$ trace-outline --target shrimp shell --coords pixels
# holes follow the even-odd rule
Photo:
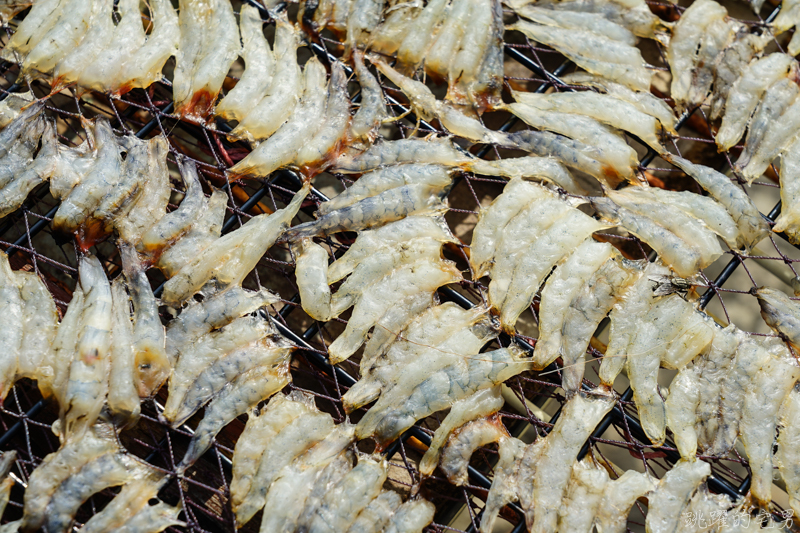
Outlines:
[[[517,499],[519,490],[518,484],[520,480],[518,474],[520,464],[526,451],[525,444],[517,438],[504,438],[499,441],[498,452],[499,458],[494,467],[494,476],[491,487],[488,493],[480,526],[481,533],[493,533],[496,519],[501,509],[506,505]]]
[[[654,533],[662,533],[673,532],[677,530],[682,513],[690,501],[692,495],[704,480],[710,475],[711,471],[709,464],[696,458],[682,458],[664,475],[648,498],[649,505],[646,520],[647,531]]]
[[[180,39],[179,18],[169,0],[150,0],[151,20],[154,26],[143,45],[132,53],[125,62],[121,65],[117,80],[113,80],[113,92],[117,94],[125,93],[132,89],[149,87],[153,83],[162,79],[162,70],[164,65],[171,56],[176,55]]]
[[[354,68],[361,90],[361,103],[350,124],[350,136],[354,139],[365,139],[370,142],[375,140],[379,129],[384,119],[389,118],[381,85],[364,64],[362,51],[354,50],[353,55]],[[439,0],[440,4],[446,0]]]
[[[552,430],[539,446],[538,457],[535,461],[535,473],[532,490],[534,513],[532,518],[529,506],[522,506],[526,511],[526,518],[531,532],[540,532],[555,531],[557,526],[559,505],[564,496],[575,460],[580,450],[593,430],[601,420],[614,406],[614,397],[596,389],[592,394],[580,392],[572,397],[564,406],[562,413]]]
[[[495,415],[470,421],[455,431],[449,438],[442,454],[440,467],[449,481],[458,486],[464,486],[468,480],[467,470],[472,454],[479,448],[491,443],[497,442],[509,436],[499,417]]]
[[[394,491],[384,490],[363,509],[357,516],[346,533],[378,533],[382,532],[392,516],[401,505],[402,503],[401,497]]]
[[[347,531],[355,520],[359,513],[367,507],[371,501],[378,497],[388,474],[388,463],[384,460],[378,461],[368,458],[360,458],[357,465],[340,479],[331,489],[327,491],[315,511],[314,516],[308,528],[309,533],[337,533]]]
[[[488,389],[484,389],[469,397],[454,403],[450,411],[434,434],[431,444],[420,462],[420,473],[424,475],[431,475],[439,461],[442,447],[446,444],[450,446],[449,441],[454,433],[471,421],[483,417],[488,417],[501,409],[504,403],[499,386]]]
[[[273,50],[275,57],[275,72],[266,94],[255,105],[232,131],[230,137],[242,137],[251,142],[268,138],[280,128],[292,115],[303,92],[303,76],[297,61],[297,49],[300,44],[300,36],[292,24],[283,16],[277,16],[276,23],[275,44]]]
[[[579,26],[562,27],[542,25],[522,20],[520,20],[507,28],[520,31],[533,40],[554,48],[581,67],[592,73],[622,84],[636,90],[648,91],[653,73],[647,69],[639,50],[631,45],[583,29]]]
[[[230,67],[240,53],[239,33],[232,6],[227,0],[189,0],[182,3],[178,18],[180,30],[180,39],[175,57],[176,61],[173,84],[173,97],[176,113],[182,117],[197,122],[202,122],[211,114],[215,101]]]
[[[275,57],[263,33],[263,22],[257,8],[247,4],[241,7],[239,28],[243,44],[243,57],[245,61],[245,71],[237,83],[220,102],[216,109],[216,114],[227,120],[242,121],[259,101],[266,95],[271,81],[275,73]]]
[[[608,483],[606,492],[595,516],[595,525],[599,533],[625,533],[627,529],[627,518],[631,509],[638,499],[648,494],[656,487],[656,483],[649,475],[630,470],[618,478]]]
[[[779,413],[779,424],[780,430],[777,439],[778,448],[774,457],[774,461],[784,481],[789,497],[789,505],[796,515],[800,510],[800,458],[798,453],[800,449],[800,393],[797,388],[793,388],[784,400]]]
[[[107,401],[109,410],[116,416],[125,421],[136,420],[139,416],[141,408],[138,393],[135,386],[135,365],[134,336],[130,313],[130,303],[123,278],[116,278],[111,286],[113,319],[112,317],[113,341],[111,348],[108,381],[108,394]]]
[[[779,80],[788,76],[795,66],[796,62],[793,58],[783,53],[773,53],[753,61],[748,65],[733,84],[727,98],[725,112],[718,132],[715,138],[716,144],[720,150],[729,150],[740,140],[752,115],[764,94],[771,85]]]
[[[193,259],[165,284],[162,300],[166,303],[175,305],[186,300],[204,286],[208,281],[215,279],[220,287],[238,286],[266,252],[289,226],[310,189],[310,183],[306,183],[285,208],[272,214],[262,214],[252,218],[240,228],[218,239],[196,255]]]
[[[559,511],[558,531],[566,533],[575,532],[591,533],[595,516],[603,500],[603,495],[607,493],[607,488],[609,477],[605,469],[594,464],[592,460],[588,458],[573,464],[571,478]]]

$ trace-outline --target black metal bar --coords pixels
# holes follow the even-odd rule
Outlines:
[[[45,407],[47,403],[43,398],[36,403],[14,424],[0,437],[0,447],[3,447],[24,425],[25,420],[34,417]]]
[[[47,226],[50,222],[58,209],[58,204],[50,209],[47,213],[30,228],[30,230],[16,240],[7,252],[7,256],[10,257],[18,253],[25,244],[29,237],[32,238]]]

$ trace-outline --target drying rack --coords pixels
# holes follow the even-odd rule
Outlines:
[[[81,100],[68,92],[48,99],[45,111],[56,121],[61,142],[76,144],[84,139],[79,117],[107,116],[117,132],[144,138],[163,133],[170,141],[170,167],[176,184],[175,158],[191,158],[197,165],[207,194],[212,186],[225,189],[230,199],[222,234],[235,230],[250,217],[282,207],[301,186],[300,177],[284,169],[264,179],[228,185],[224,171],[248,152],[247,145],[226,140],[227,125],[220,122],[202,125],[180,121],[173,113],[170,82],[166,79],[147,90],[135,90],[117,100],[93,93]],[[139,425],[118,435],[123,445],[133,454],[172,477],[159,496],[170,504],[182,504],[188,532],[233,531],[235,525],[228,501],[233,447],[245,421],[236,419],[218,437],[210,451],[179,479],[175,471],[201,414],[175,430],[158,421],[166,393],[164,388],[155,398],[144,401]],[[279,245],[269,251],[245,282],[245,287],[269,287],[284,299],[268,311],[277,328],[300,348],[293,359],[291,388],[314,393],[318,406],[340,422],[345,419],[340,397],[358,378],[358,363],[349,360],[335,367],[328,364],[326,347],[343,327],[344,319],[322,324],[309,319],[302,311],[293,278],[293,260],[287,247]],[[49,227],[58,206],[44,185],[33,191],[21,209],[0,221],[0,245],[9,255],[13,268],[37,271],[52,292],[62,315],[76,283],[76,256],[71,243],[56,239]],[[17,482],[4,517],[6,521],[20,518],[24,487],[32,469],[59,445],[49,426],[57,417],[57,407],[42,400],[34,384],[24,380],[14,386],[0,412],[0,450],[17,449],[18,463],[12,474]],[[732,278],[743,271],[752,285],[783,283],[798,275],[792,264],[800,260],[800,254],[777,235],[759,246],[771,250],[763,255],[742,255],[730,250],[702,274],[700,306],[711,309],[721,319],[730,321],[726,300],[748,298],[751,311],[757,315],[758,307],[747,286],[731,288]],[[659,447],[650,445],[639,423],[630,388],[623,388],[614,408],[602,421],[582,449],[579,459],[591,452],[598,460],[614,464],[613,454],[622,450],[659,478],[680,456],[670,441]],[[491,483],[497,448],[490,445],[473,455],[467,486],[455,487],[437,472],[422,483],[421,493],[436,505],[436,517],[427,531],[477,531],[481,506]],[[510,433],[527,440],[547,434],[559,416],[564,400],[556,363],[541,372],[525,373],[506,382],[507,403],[501,413]],[[530,91],[571,90],[559,77],[575,67],[554,51],[520,38],[505,45],[506,58],[527,74],[506,77],[506,84],[525,85]],[[390,461],[390,483],[406,493],[421,480],[416,465],[440,420],[434,415],[416,424],[383,452]],[[452,229],[474,226],[482,198],[498,196],[505,182],[502,178],[464,174],[450,193],[450,211],[445,215]],[[747,493],[750,483],[745,460],[735,451],[724,457],[703,457],[713,465],[708,488],[735,499]],[[681,116],[676,127],[681,136],[667,144],[676,153],[685,144],[713,147],[713,130],[703,107]],[[440,289],[439,298],[468,308],[485,301],[486,283],[469,280]],[[0,64],[0,99],[29,88],[40,98],[50,91],[41,80],[25,88],[13,83],[18,71],[15,64]],[[671,185],[670,173],[681,175],[631,137],[631,145],[641,149],[639,172],[660,176]],[[444,133],[442,129],[408,114],[390,133],[395,137]],[[303,205],[301,219],[308,220],[318,204],[326,199],[318,183],[349,185],[347,176],[327,176],[314,181],[316,187]],[[307,48],[326,64],[342,52],[342,45],[326,34]],[[106,241],[96,246],[96,253],[112,278],[122,270],[114,244]],[[80,510],[76,519],[82,524],[115,496],[113,488],[94,496]],[[390,112],[398,116],[408,111],[403,94],[382,79]],[[606,236],[631,255],[647,258],[651,250],[632,237]],[[494,112],[484,117],[492,128],[506,131],[521,128],[515,118]],[[520,509],[512,504],[500,516],[514,533],[526,531]],[[349,242],[346,235],[324,240],[332,253],[340,255]],[[490,146],[474,146],[470,151],[479,157],[502,157],[506,154]],[[446,254],[464,269],[468,268],[463,246],[446,249]],[[584,388],[591,388],[599,364],[596,360],[587,365]],[[761,31],[778,14],[778,6],[767,17],[746,22]],[[643,508],[631,514],[629,529],[643,530]],[[536,339],[521,332],[513,341],[531,351]],[[156,270],[147,272],[157,295],[164,280]],[[655,2],[651,6],[667,14],[681,12],[683,8]],[[776,196],[776,185],[762,178],[755,184]],[[763,215],[771,222],[780,214],[780,201]],[[259,514],[241,531],[258,531]],[[255,0],[245,0],[259,9],[266,23],[270,14]],[[502,336],[486,349],[507,345],[512,339]],[[727,153],[719,169],[724,172],[733,167]],[[593,344],[588,353],[595,360],[603,355]],[[656,69],[667,70],[662,49]],[[355,104],[358,100],[357,88],[350,93]],[[350,415],[357,419],[366,411],[362,409]],[[358,447],[371,451],[367,441]],[[182,188],[175,187],[176,202]],[[775,502],[776,514],[783,509]]]

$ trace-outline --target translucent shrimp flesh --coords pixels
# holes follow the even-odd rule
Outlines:
[[[273,134],[256,147],[253,151],[229,170],[232,175],[229,179],[242,176],[267,176],[277,169],[295,162],[298,156],[298,152],[302,153],[319,129],[324,127],[319,118],[324,117],[325,103],[327,93],[325,67],[313,56],[305,65],[303,74],[304,86],[302,97],[297,108],[289,119]],[[305,158],[314,157],[305,154]]]
[[[510,179],[517,178],[533,178],[548,182],[570,193],[578,195],[585,195],[587,191],[570,173],[563,164],[553,157],[527,156],[523,157],[499,159],[488,161],[477,158],[467,163],[461,165],[461,169],[488,176],[502,176]]]
[[[800,138],[792,142],[780,158],[780,175],[781,213],[775,221],[773,231],[777,233],[784,232],[792,244],[800,244],[800,211],[798,207],[800,200],[800,183],[796,178],[800,165],[798,158],[798,152],[800,148]]]
[[[609,162],[609,154],[600,148],[566,136],[546,131],[523,130],[511,134],[514,142],[519,149],[544,157],[552,157],[564,165],[588,174],[607,187],[614,188],[624,181],[629,181],[633,184],[641,184],[629,166],[618,168]]]
[[[609,244],[588,240],[583,243],[557,267],[542,291],[539,316],[539,337],[533,357],[535,367],[544,368],[560,356],[563,362],[562,386],[570,395],[580,388],[584,372],[584,355],[594,332],[599,324],[622,295],[627,287],[638,278],[636,271],[627,268],[621,256]]]
[[[120,421],[129,422],[137,419],[141,411],[139,395],[135,385],[135,366],[134,335],[130,312],[130,302],[123,279],[118,277],[112,284],[111,288],[112,298],[112,314],[113,342],[111,347],[108,380],[108,391],[107,402],[109,411]]]
[[[280,15],[276,20],[276,31],[273,52],[275,56],[275,71],[266,94],[252,108],[231,133],[231,137],[241,137],[253,142],[268,138],[280,128],[291,116],[303,93],[303,76],[297,61],[297,49],[300,44],[300,36],[294,26]]]
[[[348,13],[346,19],[346,32],[345,41],[346,45],[345,56],[349,57],[350,51],[360,45],[364,46],[368,44],[370,34],[375,31],[381,22],[385,4],[385,0],[350,0]]]
[[[694,492],[711,473],[711,469],[709,464],[696,458],[685,458],[678,461],[663,477],[648,497],[648,512],[646,518],[646,524],[647,530],[656,533],[674,532],[678,528],[683,511],[688,504]]]
[[[565,493],[564,499],[559,510],[558,532],[580,532],[591,533],[595,516],[607,491],[609,476],[605,469],[594,464],[591,459],[584,459],[573,464],[571,478]]]
[[[65,0],[44,0],[35,3],[28,14],[17,27],[17,31],[12,35],[0,54],[3,60],[19,63],[41,40],[56,23],[69,2]]]
[[[245,70],[235,87],[229,91],[216,108],[217,115],[227,120],[235,120],[241,122],[266,94],[271,80],[275,74],[275,57],[263,33],[263,22],[257,8],[250,5],[243,5],[240,14],[239,30],[241,34],[243,45],[243,51],[242,56],[245,62]]]
[[[600,366],[599,375],[602,384],[612,388],[618,374],[623,370],[628,352],[628,347],[633,340],[639,326],[639,319],[647,313],[654,303],[655,299],[651,277],[669,275],[669,270],[658,261],[638,265],[639,274],[637,279],[621,296],[620,300],[610,312],[609,341]]]
[[[135,369],[134,378],[139,396],[148,397],[158,391],[171,372],[171,367],[165,348],[165,330],[158,313],[158,305],[145,272],[146,268],[141,262],[133,247],[123,243],[119,243],[124,275],[128,281],[134,312],[134,337]]]
[[[738,234],[734,246],[742,249],[749,250],[768,235],[769,226],[747,193],[728,177],[706,166],[694,164],[689,161],[678,156],[668,156],[668,160],[689,175],[718,202],[726,209],[735,222],[738,228]]]
[[[219,287],[237,286],[241,282],[278,238],[288,227],[298,211],[303,200],[310,190],[310,184],[306,184],[285,208],[272,214],[265,213],[252,218],[240,228],[218,239],[196,255],[187,265],[166,282],[162,296],[164,302],[176,304],[184,301],[198,291],[208,282],[215,279]]]
[[[479,114],[497,107],[502,101],[500,94],[503,83],[503,39],[504,31],[502,6],[500,1],[494,0],[487,2],[473,2],[469,18],[464,29],[464,36],[461,40],[457,54],[454,56],[448,72],[448,90],[446,98],[458,105],[471,106]]]
[[[128,531],[151,531],[156,533],[171,525],[180,525],[183,523],[176,520],[171,524],[163,525],[157,522],[149,524],[147,529],[143,529],[143,516],[151,516],[149,501],[157,497],[158,492],[164,484],[165,478],[157,472],[143,469],[141,475],[125,484],[121,490],[107,506],[88,520],[81,530],[85,533],[110,533],[126,527]],[[162,501],[155,506],[165,506]],[[135,526],[136,522],[140,522],[138,528]]]
[[[772,24],[776,35],[785,32],[794,26],[795,30],[800,22],[800,5],[796,2],[792,1],[782,5],[781,11],[775,19]],[[788,54],[794,57],[800,53],[800,37],[796,38],[793,35],[787,47]]]
[[[258,403],[267,399],[279,391],[291,382],[288,357],[290,349],[280,348],[286,357],[283,361],[256,367],[246,371],[226,383],[206,407],[204,417],[198,425],[187,450],[178,468],[181,473],[192,465],[211,447],[213,439],[223,428],[237,417],[253,409]]]
[[[449,131],[454,134],[477,143],[493,143],[503,145],[511,144],[508,136],[502,132],[495,132],[485,127],[478,119],[469,117],[447,102],[437,100],[432,91],[423,83],[405,76],[397,71],[379,56],[372,55],[369,59],[382,73],[406,94],[417,117],[427,120],[435,118]]]
[[[471,421],[458,429],[450,436],[441,456],[441,468],[448,480],[452,483],[459,486],[465,485],[468,481],[467,468],[472,455],[478,448],[508,437],[508,433],[498,416],[492,416]]]
[[[635,106],[612,96],[600,94],[592,91],[552,93],[546,94],[515,92],[513,93],[516,101],[543,111],[547,111],[585,115],[617,129],[631,133],[656,151],[660,152],[664,150],[659,135],[661,124],[657,118],[641,111]]]
[[[465,2],[451,2],[446,9],[440,26],[425,56],[425,69],[446,80],[452,63],[458,51],[460,43],[465,33],[469,20],[470,13],[475,2],[470,0]]]
[[[347,90],[348,79],[342,62],[334,62],[332,66],[325,109],[324,121],[322,125],[311,138],[298,152],[294,160],[294,165],[300,168],[304,175],[313,176],[330,166],[342,150],[348,139],[348,132],[351,120],[350,111],[350,102]]]
[[[681,368],[708,345],[712,337],[708,332],[712,325],[687,302],[677,295],[672,295],[656,302],[641,319],[635,335],[623,353],[627,353],[626,366],[643,427],[651,442],[663,442],[665,437],[666,413],[664,402],[658,392],[657,380],[660,365],[675,368]],[[670,352],[675,353],[682,359],[667,363],[670,359]]]
[[[529,364],[520,349],[512,346],[478,355],[474,353],[455,356],[445,352],[431,354],[432,360],[425,365],[415,365],[399,376],[395,385],[382,393],[378,401],[359,422],[356,433],[359,438],[373,437],[382,445],[391,442],[418,420],[438,411],[449,407],[457,401],[480,390],[492,387],[530,368]]]
[[[800,89],[795,80],[784,78],[771,85],[755,112],[749,126],[745,147],[735,165],[735,169],[749,182],[762,175],[777,156],[784,152],[797,136],[797,129],[800,124],[800,98]]]
[[[606,493],[599,507],[595,517],[595,525],[599,533],[625,533],[627,529],[627,519],[631,509],[638,499],[647,495],[656,487],[655,481],[647,474],[640,473],[629,469],[620,477],[608,483]]]
[[[22,93],[9,93],[6,97],[0,104],[0,128],[4,128],[10,124],[23,110],[36,99],[32,92],[28,91]]]
[[[314,405],[313,398],[306,394],[297,392],[287,396],[277,395],[258,416],[250,416],[243,436],[242,446],[238,444],[234,458],[234,480],[232,484],[232,506],[237,518],[237,523],[244,525],[265,505],[269,488],[283,469],[326,438],[334,428],[333,421],[329,415],[319,412]]]
[[[652,74],[647,68],[639,50],[628,43],[617,41],[604,35],[591,32],[573,24],[569,27],[552,26],[521,20],[508,28],[520,31],[533,40],[554,48],[581,67],[592,73],[622,84],[633,89],[648,91]]]
[[[61,3],[57,18],[49,29],[39,28],[35,30],[41,36],[36,44],[31,47],[22,61],[22,75],[35,77],[41,74],[50,73],[59,61],[75,50],[87,34],[92,17],[93,8],[98,2],[92,2],[80,0],[68,0]]]
[[[426,5],[413,19],[413,23],[409,24],[407,30],[403,32],[399,46],[396,51],[396,56],[399,62],[416,70],[425,57],[433,41],[436,37],[438,28],[443,22],[443,16],[449,4],[446,0],[434,0]]]
[[[325,494],[316,510],[308,528],[308,532],[319,533],[335,533],[347,531],[363,509],[380,494],[382,486],[387,478],[388,470],[388,463],[384,460],[377,461],[363,456],[354,468],[346,474]]]
[[[69,437],[59,450],[46,456],[42,464],[30,474],[24,500],[24,512],[19,531],[36,531],[42,528],[47,531],[60,532],[70,531],[76,511],[91,495],[107,488],[125,484],[150,471],[138,461],[121,450],[112,426],[99,424],[89,428],[82,435]]]
[[[387,342],[388,346],[378,353],[370,352],[362,358],[361,378],[344,396],[343,400],[347,410],[351,411],[374,400],[396,380],[398,373],[421,359],[430,347],[449,346],[435,349],[433,353],[443,353],[442,357],[472,349],[481,342],[485,343],[496,336],[491,324],[485,317],[485,309],[477,308],[467,312],[451,302],[424,309],[401,330],[395,333],[396,338]],[[459,425],[449,426],[464,416],[464,406],[472,405],[476,412],[485,410],[495,403],[493,396],[496,392],[493,388],[489,393],[481,392],[467,400],[454,404],[455,414],[444,426],[431,445],[433,454],[437,454],[450,432]],[[433,470],[436,465],[435,460],[426,470]],[[486,416],[495,412],[488,410]]]
[[[517,102],[507,105],[508,110],[529,125],[541,130],[546,130],[563,135],[587,146],[593,146],[595,151],[599,156],[600,161],[613,170],[613,174],[618,175],[631,182],[637,181],[634,171],[637,165],[637,158],[635,150],[627,144],[623,137],[615,130],[588,116],[549,110],[544,110],[524,102]],[[558,157],[557,153],[553,153],[554,157]],[[527,148],[521,145],[522,150]]]
[[[326,321],[331,320],[331,292],[327,279],[329,257],[328,252],[321,246],[308,237],[300,240],[293,246],[296,264],[295,274],[299,291],[301,304],[305,312],[315,320]]]
[[[172,366],[176,364],[182,354],[190,350],[199,338],[230,323],[235,319],[248,314],[262,307],[279,301],[278,297],[266,289],[262,289],[257,292],[234,286],[224,291],[214,293],[206,298],[201,302],[192,302],[174,319],[168,323],[166,338],[166,351]]]
[[[235,320],[225,327],[207,334],[196,341],[194,347],[180,358],[169,382],[169,396],[162,415],[176,427],[182,424],[206,403],[221,394],[226,385],[256,367],[269,368],[283,363],[292,347],[278,335],[267,319],[259,317],[245,316]]]
[[[789,505],[796,515],[800,510],[800,392],[794,387],[784,400],[779,413],[779,425],[780,429],[777,439],[778,449],[774,456],[774,461],[786,486],[786,490],[789,495]]]
[[[742,407],[742,417],[740,423],[740,436],[750,463],[753,477],[751,495],[760,506],[767,508],[772,498],[773,470],[772,455],[779,412],[781,405],[800,377],[800,369],[794,355],[790,353],[785,344],[778,340],[772,339],[764,344],[769,354],[754,378],[747,386]]]
[[[71,234],[77,231],[99,205],[104,195],[118,184],[122,175],[122,163],[118,142],[108,121],[103,118],[97,118],[93,128],[94,140],[97,150],[97,156],[89,171],[62,201],[53,219],[53,228],[65,234]]]
[[[633,106],[640,111],[657,119],[664,130],[671,134],[676,135],[674,124],[676,119],[673,110],[665,102],[648,91],[636,91],[625,86],[602,77],[583,72],[577,72],[561,77],[566,84],[591,87]]]
[[[222,229],[227,211],[228,196],[224,190],[214,189],[210,197],[203,199],[204,206],[200,208],[188,231],[184,233],[165,250],[159,255],[155,266],[161,270],[168,279],[175,275],[199,253],[204,250],[220,238]]]
[[[17,451],[11,450],[0,454],[0,478],[3,478],[0,481],[0,516],[4,511],[10,498],[10,492],[15,483],[14,479],[9,475],[17,460]]]
[[[247,514],[240,510],[254,488],[253,484],[261,465],[263,455],[278,434],[297,419],[315,409],[313,396],[297,391],[286,396],[278,392],[263,409],[250,413],[244,430],[237,441],[233,458],[233,475],[231,483],[231,492],[232,508],[236,514],[238,523],[243,525],[248,521]]]
[[[659,212],[647,211],[647,215],[659,217],[659,222],[647,216],[618,205],[608,198],[592,198],[592,204],[602,219],[612,224],[621,226],[647,243],[658,253],[659,257],[681,277],[691,277],[712,263],[722,252],[721,248],[715,240],[716,236],[698,221],[692,222],[689,216],[684,215],[680,218],[684,221],[689,221],[689,226],[679,226],[675,220]],[[695,231],[705,236],[705,241],[712,243],[712,249],[700,249],[694,240]],[[664,226],[659,225],[660,220],[686,235],[691,232],[688,238],[682,237]]]
[[[520,477],[519,468],[527,449],[523,442],[515,438],[506,438],[499,441],[498,450],[498,461],[494,467],[494,475],[491,487],[488,493],[484,510],[480,525],[480,533],[491,533],[494,529],[494,525],[501,509],[505,506],[518,498]]]
[[[796,68],[794,58],[782,53],[773,53],[753,61],[748,65],[733,84],[727,98],[725,112],[722,117],[722,122],[715,138],[716,144],[720,150],[729,150],[740,140],[752,115],[768,88],[777,81],[790,75],[791,71]]]
[[[329,356],[332,361],[341,362],[350,357],[363,343],[368,333],[391,309],[396,303],[415,294],[431,294],[441,286],[461,280],[461,275],[452,262],[440,260],[433,262],[426,259],[399,268],[370,286],[364,288],[354,308],[345,330],[329,347]],[[348,281],[352,284],[356,284],[358,280],[351,277]]]
[[[212,112],[214,104],[230,67],[240,53],[240,44],[238,28],[231,4],[223,0],[191,0],[182,5],[178,15],[180,34],[178,49],[175,55],[176,63],[173,84],[173,97],[176,113],[182,117],[198,122],[204,122]]]
[[[346,533],[378,533],[382,532],[393,514],[402,505],[402,500],[399,494],[393,491],[388,490],[384,490],[363,509],[357,516]]]
[[[710,103],[710,119],[715,120],[721,117],[724,113],[729,96],[734,85],[747,67],[763,50],[769,43],[769,36],[750,33],[746,26],[738,26],[732,42],[718,55],[714,69],[714,78]]]
[[[54,65],[55,69],[53,73],[55,87],[63,87],[76,82],[81,78],[81,74],[93,64],[100,53],[112,46],[115,29],[114,21],[112,17],[114,4],[106,0],[93,0],[86,3],[91,5],[91,9],[88,27],[85,36],[76,43],[77,47],[72,52],[61,59]],[[40,66],[39,70],[46,73],[50,72],[50,68],[42,71]]]
[[[389,117],[381,85],[364,64],[363,53],[358,50],[353,50],[354,69],[361,89],[361,99],[359,108],[353,117],[350,127],[350,135],[354,140],[365,139],[370,142],[376,139],[380,127],[384,120]]]
[[[166,164],[166,158],[168,150],[168,144],[165,136],[159,135],[147,141],[143,150],[134,148],[128,151],[128,155],[125,162],[126,172],[140,177],[141,188],[137,198],[124,217],[118,217],[114,222],[114,226],[122,240],[136,246],[149,228],[159,222],[166,214],[166,209],[171,193],[168,170]]]
[[[494,388],[484,389],[469,397],[454,403],[450,411],[434,434],[431,444],[422,459],[419,468],[422,475],[431,475],[439,461],[442,449],[445,444],[449,445],[449,441],[455,433],[471,421],[492,415],[500,410],[504,403],[499,386]],[[497,440],[502,440],[499,436]]]
[[[693,3],[684,13],[673,29],[673,35],[667,50],[667,58],[671,72],[679,73],[672,80],[670,93],[681,108],[689,101],[694,80],[695,68],[698,62],[698,54],[702,47],[702,43],[709,29],[713,27],[715,22],[724,21],[727,16],[727,10],[713,0],[703,0]],[[702,102],[692,102],[696,105]]]
[[[162,215],[159,220],[145,231],[136,247],[138,251],[146,257],[154,257],[162,250],[176,241],[183,235],[188,232],[192,225],[198,218],[205,203],[205,199],[194,162],[184,160],[179,163],[180,173],[186,187],[183,199],[177,209],[167,214]],[[163,195],[159,200],[159,205],[163,200]]]
[[[419,533],[434,520],[435,506],[430,502],[421,498],[407,501],[401,505],[390,519],[384,533]]]
[[[113,92],[120,94],[125,93],[132,89],[149,87],[153,83],[162,79],[162,70],[166,62],[171,56],[176,55],[181,35],[179,27],[179,18],[169,0],[151,0],[149,4],[152,24],[152,29],[143,45],[132,53],[121,66],[119,72],[117,80],[112,81]]]
[[[81,86],[104,92],[115,90],[128,80],[120,80],[120,74],[124,66],[145,43],[146,37],[142,21],[142,14],[139,9],[139,3],[134,0],[119,3],[119,12],[120,18],[116,27],[112,26],[111,39],[108,44],[101,49],[93,59],[91,63],[84,68],[79,75],[77,81]]]
[[[432,137],[428,138],[413,138],[382,142],[374,145],[364,151],[355,150],[344,154],[336,161],[335,170],[342,173],[361,173],[381,167],[403,163],[436,164],[447,166],[452,166],[471,161],[471,157],[455,145],[450,138],[443,137],[439,138]]]
[[[68,438],[71,434],[79,435],[92,426],[99,415],[104,403],[108,388],[107,377],[112,336],[112,299],[111,288],[102,266],[95,256],[83,256],[79,264],[79,275],[80,285],[84,295],[83,307],[79,325],[79,334],[69,369],[64,400],[60,405],[61,433],[62,438]]]
[[[614,400],[612,396],[596,390],[589,393],[581,392],[575,395],[565,404],[561,415],[553,429],[539,445],[538,456],[534,463],[535,467],[532,490],[532,506],[523,505],[529,529],[533,532],[557,531],[559,505],[564,497],[571,474],[573,464],[581,448],[600,421],[614,407]]]
[[[431,183],[413,183],[393,187],[364,198],[320,216],[317,220],[301,224],[290,229],[283,238],[292,241],[302,238],[329,235],[344,231],[358,231],[384,225],[414,215],[434,215],[441,214],[448,208],[444,199],[452,184],[452,178],[448,175],[445,182]],[[354,194],[345,194],[343,198],[335,203],[339,204],[347,202],[357,194],[354,190]],[[375,177],[383,177],[391,174],[383,172]],[[390,182],[375,186],[378,190]],[[356,191],[365,191],[363,187],[357,187]],[[397,169],[404,175],[403,169]],[[429,177],[437,178],[435,174]]]
[[[354,438],[354,426],[346,422],[336,426],[326,438],[283,469],[270,486],[266,498],[260,532],[289,533],[296,530],[300,516],[304,510],[308,497],[321,473],[329,466],[338,462],[349,461],[348,449]]]
[[[784,339],[796,350],[800,350],[800,306],[792,300],[782,291],[766,287],[762,287],[754,291],[760,305],[762,317],[768,326]]]
[[[513,332],[518,318],[528,307],[544,279],[553,267],[575,247],[591,236],[592,233],[606,226],[575,208],[570,208],[538,235],[534,231],[528,234],[525,253],[516,260],[510,279],[504,277],[500,284],[508,283],[504,298],[495,297],[498,293],[503,294],[502,290],[492,291],[490,286],[490,300],[493,307],[499,310],[501,323],[506,331]]]
[[[737,247],[742,240],[735,222],[727,210],[713,199],[686,191],[670,191],[654,187],[645,187],[616,191],[608,191],[607,196],[619,205],[641,215],[646,215],[656,204],[664,206],[665,213],[657,219],[653,217],[657,222],[688,242],[696,242],[701,249],[701,256],[704,262],[711,262],[722,250],[716,238],[711,232],[715,233],[721,237],[733,248]],[[678,224],[684,225],[683,230]]]
[[[2,379],[2,398],[6,396],[14,382],[17,371],[20,352],[23,344],[24,322],[24,304],[16,274],[11,268],[5,253],[0,256],[0,274],[2,281],[0,285],[0,306],[7,321],[7,326],[0,331],[0,344],[3,348],[0,358],[0,379]]]
[[[562,9],[558,10],[543,6],[530,4],[514,9],[518,15],[537,23],[551,26],[568,28],[579,26],[592,33],[599,35],[604,35],[612,40],[627,44],[632,46],[636,44],[636,38],[630,30],[615,22],[594,13],[568,10]]]

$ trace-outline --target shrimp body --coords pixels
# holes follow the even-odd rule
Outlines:
[[[250,5],[243,5],[240,14],[239,29],[243,44],[243,57],[245,61],[245,69],[244,73],[236,85],[221,101],[216,109],[216,114],[227,120],[242,121],[259,101],[266,95],[270,82],[275,74],[275,57],[262,31],[263,22],[257,8]]]
[[[176,112],[182,117],[198,122],[203,121],[211,114],[217,96],[230,67],[240,53],[240,44],[238,28],[231,3],[223,0],[190,0],[181,5],[178,19],[180,30],[180,38],[175,56],[176,62],[173,85],[173,96]]]
[[[266,252],[285,231],[298,211],[303,200],[310,190],[310,184],[306,184],[285,208],[272,214],[262,214],[252,218],[240,228],[218,239],[197,254],[171,278],[165,284],[162,300],[168,303],[177,304],[186,300],[204,286],[208,281],[215,279],[221,288],[239,285]]]
[[[557,267],[554,275],[548,280],[543,289],[540,306],[539,341],[534,352],[533,361],[538,368],[544,368],[560,356],[564,364],[563,388],[570,394],[578,390],[582,382],[584,371],[584,356],[592,335],[600,322],[607,314],[625,291],[638,277],[636,272],[627,268],[622,259],[609,244],[588,240],[583,243]]]
[[[597,530],[606,533],[624,533],[627,529],[627,517],[638,499],[650,493],[655,487],[655,482],[649,475],[629,470],[618,478],[609,482],[603,499],[599,507],[595,518]]]
[[[118,94],[124,93],[134,88],[143,88],[148,87],[153,83],[162,79],[162,69],[169,58],[176,54],[181,36],[179,25],[179,18],[169,0],[151,0],[150,6],[153,29],[142,46],[132,52],[122,64],[115,80],[110,80],[113,91]]]
[[[479,448],[486,445],[507,438],[508,434],[498,417],[487,417],[474,420],[459,428],[448,440],[447,445],[442,453],[441,462],[441,468],[450,482],[456,485],[464,485],[468,482],[467,470],[472,454]]]
[[[609,481],[608,473],[602,467],[595,465],[593,461],[587,458],[575,463],[572,468],[571,478],[565,494],[565,499],[559,510],[558,531],[591,531],[596,513],[599,509]]]
[[[648,531],[658,533],[678,530],[680,516],[684,509],[688,505],[693,494],[703,481],[710,475],[711,471],[709,464],[696,458],[683,458],[665,474],[648,497],[650,503],[646,520]]]

